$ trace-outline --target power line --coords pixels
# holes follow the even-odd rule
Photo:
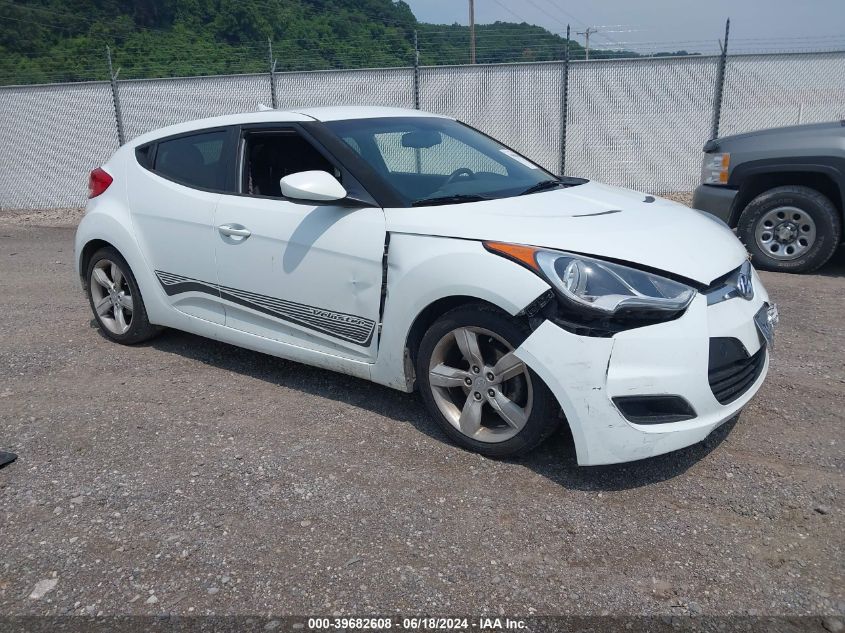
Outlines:
[[[562,25],[560,26],[566,27],[567,24],[559,20],[553,16],[541,7],[534,2],[534,0],[525,0],[543,14],[555,21]]]
[[[542,0],[545,2],[556,10],[559,11],[576,22],[584,26],[589,30],[590,27],[582,20],[576,16],[560,7],[551,0]],[[617,43],[612,38],[602,33],[600,36],[606,40],[614,44]],[[556,20],[559,24],[563,24],[560,20]],[[533,0],[527,0],[530,2],[533,4]],[[602,27],[593,27],[597,29]],[[593,32],[598,32],[597,30]]]
[[[512,15],[518,20],[520,20],[520,23],[527,23],[527,20],[516,13],[512,10],[506,5],[499,0],[494,0],[495,3],[502,8]]]
[[[587,27],[584,31],[576,31],[576,34],[585,36],[585,44],[586,60],[589,60],[590,40],[590,35],[593,34],[598,33],[598,29],[595,29],[591,27]]]
[[[586,23],[571,13],[558,6],[558,5],[551,0],[545,0],[548,4],[575,22],[580,24],[586,26]]]
[[[551,0],[543,0],[551,6],[576,22],[581,24],[589,29],[588,25],[584,21],[580,19],[576,16],[560,7],[555,3]],[[616,43],[613,39],[603,33],[600,36],[604,39],[612,43]],[[604,28],[600,26],[595,28],[599,29]]]
[[[73,31],[74,29],[67,27],[62,27],[57,25],[49,24],[38,22],[31,20],[26,20],[12,17],[8,16],[0,16],[0,20],[13,21],[18,23],[29,24],[34,24],[40,26],[46,27],[64,31]]]

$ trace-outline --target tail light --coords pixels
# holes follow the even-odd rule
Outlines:
[[[111,175],[101,168],[96,168],[90,172],[88,190],[89,188],[88,199],[94,198],[105,192],[112,183],[113,179]]]

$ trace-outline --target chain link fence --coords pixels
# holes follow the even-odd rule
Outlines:
[[[697,183],[700,173],[703,143],[709,138],[718,58],[687,57],[640,60],[576,62],[571,67],[566,171],[571,174],[651,192],[690,191]]]
[[[127,140],[153,129],[191,119],[253,110],[275,102],[280,109],[343,104],[413,107],[453,116],[499,139],[556,173],[560,170],[565,141],[565,173],[656,193],[691,190],[698,183],[702,144],[709,138],[714,109],[721,107],[721,135],[777,126],[845,119],[845,52],[728,56],[723,101],[717,103],[715,86],[720,60],[717,56],[578,61],[569,64],[566,135],[562,127],[566,75],[564,62],[342,70],[117,81],[123,125]],[[105,162],[118,145],[114,100],[109,82],[0,87],[0,209],[80,206],[85,202],[88,170]]]
[[[282,109],[336,105],[340,104],[386,106],[414,108],[413,68],[383,68],[367,70],[330,70],[326,71],[277,73],[275,76],[278,107]]]
[[[60,84],[0,89],[0,209],[36,208],[81,206],[87,194],[87,176],[89,171],[106,160],[118,147],[112,96],[109,82]]]
[[[164,126],[188,120],[255,110],[258,103],[269,103],[269,86],[267,74],[243,75],[165,79],[120,81],[118,86],[126,136],[128,140],[147,132]]]
[[[553,172],[560,172],[560,167],[562,87],[561,78],[563,66],[559,63],[476,65],[420,68],[420,109],[452,116],[496,138],[536,161]]]
[[[755,129],[845,119],[845,51],[836,53],[751,55],[733,58],[729,57],[722,110],[721,135],[735,134]]]

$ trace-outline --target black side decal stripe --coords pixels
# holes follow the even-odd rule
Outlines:
[[[348,315],[337,313],[326,314],[326,311],[304,305],[246,292],[231,288],[221,286],[220,291],[236,296],[243,300],[261,305],[268,308],[321,324],[331,329],[336,327],[339,331],[346,330],[366,335],[372,327],[372,322],[353,315]]]
[[[159,270],[155,272],[166,294],[172,296],[187,292],[196,292],[209,294],[287,322],[346,341],[365,346],[370,345],[375,327],[375,322],[360,316],[332,311],[210,283]]]

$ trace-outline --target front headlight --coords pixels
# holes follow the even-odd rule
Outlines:
[[[643,318],[646,314],[653,318],[656,313],[679,313],[689,305],[696,293],[695,289],[682,283],[651,273],[594,258],[564,252],[519,245],[485,242],[485,247],[492,252],[506,256],[527,266],[542,276],[555,290],[559,298],[572,309],[599,317],[626,318]]]
[[[714,153],[712,154],[705,154],[703,159],[701,181],[704,184],[710,184],[723,185],[728,183],[730,163],[730,153]]]
[[[566,299],[584,308],[608,315],[616,315],[623,312],[648,311],[677,312],[686,308],[694,296],[695,290],[683,284],[656,275],[620,265],[572,254],[549,251],[540,251],[535,255],[538,266],[552,286]]]

